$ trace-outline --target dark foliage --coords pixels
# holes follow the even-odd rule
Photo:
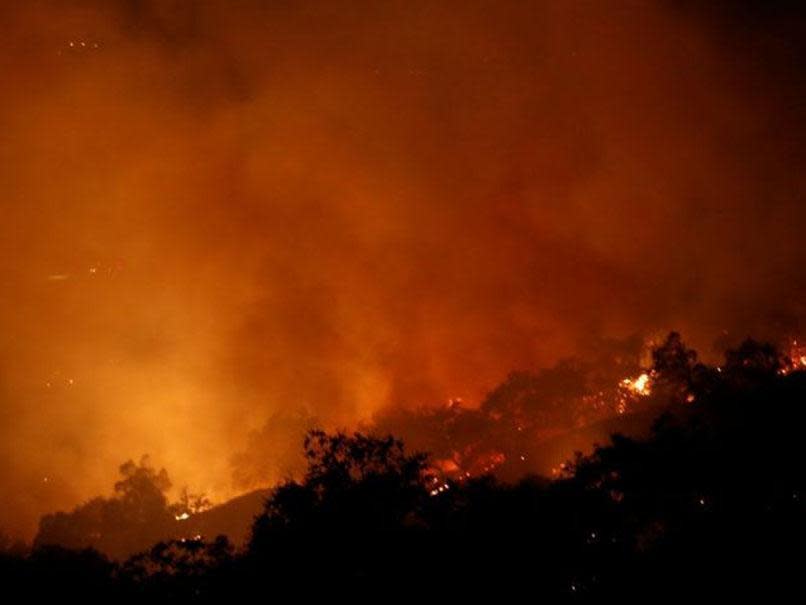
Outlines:
[[[165,493],[171,484],[164,468],[158,471],[150,466],[146,456],[138,463],[129,460],[120,467],[121,479],[114,485],[115,497],[109,498],[97,497],[68,513],[60,512],[44,516],[34,541],[34,547],[56,545],[77,549],[94,548],[116,558],[122,558],[146,548],[172,532],[175,522],[173,509],[169,506]],[[184,492],[184,499],[188,504],[191,496]]]
[[[60,593],[121,600],[219,602],[223,600],[290,594],[303,601],[322,596],[360,600],[494,598],[501,602],[516,598],[550,602],[619,600],[653,602],[719,600],[756,597],[772,603],[787,593],[802,594],[799,573],[806,530],[806,482],[800,438],[806,418],[806,373],[786,370],[786,361],[772,346],[749,341],[727,354],[723,367],[705,367],[674,333],[655,354],[653,371],[668,397],[649,439],[639,440],[617,435],[589,456],[577,456],[562,479],[527,478],[513,484],[501,484],[490,475],[454,484],[431,471],[425,455],[408,453],[396,438],[310,432],[304,445],[309,470],[302,480],[277,487],[254,524],[252,537],[244,551],[236,552],[225,538],[164,542],[122,564],[114,564],[93,552],[41,547],[26,555],[5,555],[1,567],[5,586],[20,586],[35,595],[56,587]]]

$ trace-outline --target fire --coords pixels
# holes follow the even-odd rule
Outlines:
[[[620,383],[629,390],[634,393],[641,396],[648,396],[651,392],[651,376],[647,373],[643,373],[635,379],[627,378]]]
[[[645,372],[634,378],[626,378],[620,381],[619,385],[620,389],[615,406],[615,410],[618,415],[622,415],[626,413],[631,403],[635,402],[636,398],[646,397],[651,394],[652,382],[650,373]]]
[[[781,374],[787,374],[796,371],[806,370],[806,345],[795,340],[792,340],[786,358],[785,366],[780,371]]]

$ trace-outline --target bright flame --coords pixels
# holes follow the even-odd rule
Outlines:
[[[798,340],[792,340],[789,346],[788,352],[784,359],[784,363],[783,367],[779,369],[779,374],[786,375],[796,371],[802,371],[806,370],[806,345],[798,342]]]
[[[651,381],[649,373],[642,373],[640,376],[634,379],[625,379],[622,381],[622,385],[637,395],[645,396],[651,394]]]

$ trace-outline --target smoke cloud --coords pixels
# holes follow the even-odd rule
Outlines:
[[[0,98],[0,281],[0,528],[29,536],[41,514],[108,491],[119,463],[147,452],[174,480],[221,500],[252,481],[254,468],[281,475],[287,465],[260,461],[289,450],[282,426],[300,427],[310,416],[326,426],[350,426],[389,406],[422,405],[457,397],[476,403],[514,368],[539,368],[584,351],[589,339],[658,334],[674,327],[707,357],[716,339],[796,333],[804,302],[804,140],[803,18],[790,4],[657,2],[361,1],[341,2],[31,1],[0,7],[3,94]],[[266,451],[248,445],[263,434]]]

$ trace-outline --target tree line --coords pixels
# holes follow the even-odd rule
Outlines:
[[[37,597],[74,594],[87,600],[209,602],[260,595],[282,601],[289,594],[299,599],[344,597],[359,600],[462,598],[531,599],[553,602],[592,601],[607,598],[662,601],[760,596],[768,600],[790,592],[802,593],[799,578],[806,527],[806,477],[801,436],[806,415],[806,376],[771,345],[749,340],[727,353],[722,366],[704,365],[675,333],[653,352],[653,386],[665,399],[648,439],[614,435],[610,442],[570,461],[561,477],[551,480],[534,475],[506,484],[489,475],[454,481],[441,476],[426,454],[408,451],[396,437],[310,431],[303,445],[307,468],[303,477],[274,488],[254,522],[248,544],[236,549],[225,536],[162,541],[119,563],[92,549],[68,549],[43,539],[28,553],[5,553],[0,560],[0,572],[6,590]],[[120,494],[145,510],[158,498],[160,475],[136,465],[127,468]],[[143,520],[124,516],[118,522],[137,524]]]

